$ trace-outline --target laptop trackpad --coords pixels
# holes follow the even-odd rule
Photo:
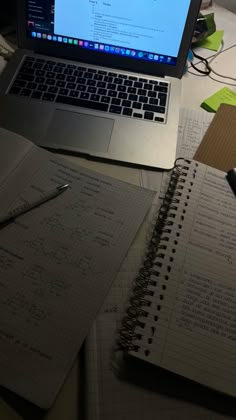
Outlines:
[[[47,135],[48,140],[53,143],[58,145],[58,148],[62,148],[74,150],[79,149],[85,149],[100,152],[107,152],[108,150],[114,123],[113,119],[94,116],[92,115],[58,109],[56,109],[53,114],[48,130]]]

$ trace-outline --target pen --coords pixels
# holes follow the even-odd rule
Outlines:
[[[0,217],[0,226],[12,222],[17,217],[35,208],[59,195],[66,190],[69,186],[69,184],[65,184],[57,187],[52,190],[48,192],[43,193],[38,199],[32,202],[28,202],[21,205],[10,211],[6,216]]]

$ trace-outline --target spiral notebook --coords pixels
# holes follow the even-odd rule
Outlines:
[[[141,269],[140,269],[131,292],[130,305],[122,322],[120,333],[120,345],[129,355],[143,360],[228,395],[236,396],[236,285],[235,281],[236,265],[236,200],[225,178],[225,173],[193,160],[178,159],[173,170],[164,201],[159,211],[158,216]]]

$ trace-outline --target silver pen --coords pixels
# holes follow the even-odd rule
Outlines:
[[[0,217],[0,226],[3,225],[7,224],[14,221],[17,217],[35,208],[59,195],[63,192],[66,191],[69,186],[69,184],[66,184],[59,186],[48,192],[43,193],[39,198],[34,201],[30,202],[27,202],[22,205],[19,206],[9,212],[6,216]]]

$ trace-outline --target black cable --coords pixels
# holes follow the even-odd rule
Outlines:
[[[192,67],[198,72],[206,76],[209,76],[212,70],[211,69],[209,65],[208,60],[202,57],[197,54],[192,50],[192,53],[194,57],[200,60],[200,62],[204,63],[206,68],[206,70],[205,71],[200,69],[194,65],[191,61],[191,67]]]

